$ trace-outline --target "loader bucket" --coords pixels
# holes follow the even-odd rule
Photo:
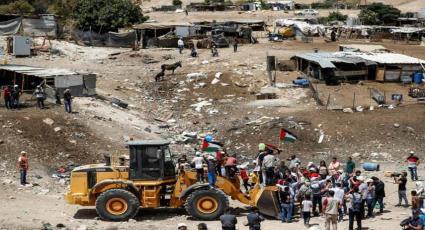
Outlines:
[[[257,207],[260,213],[266,216],[273,217],[277,219],[279,218],[280,206],[277,194],[278,189],[274,186],[267,186],[269,187],[262,188],[260,189],[256,198],[255,206]]]

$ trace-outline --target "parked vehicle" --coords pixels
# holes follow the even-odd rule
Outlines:
[[[304,16],[302,15],[307,16],[315,16],[319,14],[320,13],[316,10],[312,9],[302,9],[304,10],[295,11],[295,13],[293,14],[300,16]]]

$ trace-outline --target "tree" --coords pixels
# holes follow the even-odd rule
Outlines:
[[[337,21],[346,21],[348,17],[347,15],[343,15],[342,13],[338,12],[332,12],[327,16],[329,17],[322,17],[318,19],[320,24],[326,24],[330,22]]]
[[[401,12],[400,10],[390,5],[386,5],[382,3],[374,3],[370,5],[365,9],[364,9],[360,12],[359,17],[361,19],[363,23],[368,25],[377,24],[390,24],[396,21],[396,19],[400,16]]]
[[[82,29],[87,29],[91,26],[91,29],[98,32],[117,31],[117,29],[136,23],[140,23],[146,20],[143,16],[139,7],[135,5],[129,0],[77,0],[76,7],[73,16],[78,27]]]
[[[180,0],[173,0],[172,3],[174,6],[181,7],[182,3],[182,1]]]
[[[18,0],[16,1],[10,2],[9,4],[3,5],[0,6],[0,13],[5,14],[18,14],[22,15],[27,14],[33,14],[35,10],[34,8],[28,1],[24,0]]]

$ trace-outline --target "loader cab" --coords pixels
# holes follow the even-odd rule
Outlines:
[[[169,142],[165,140],[145,140],[141,141],[131,141],[127,143],[129,150],[130,154],[129,175],[129,180],[161,180],[174,179],[176,176],[175,168],[175,164],[171,152],[169,148]]]

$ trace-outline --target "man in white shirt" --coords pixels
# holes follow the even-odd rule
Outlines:
[[[184,49],[184,42],[182,38],[180,37],[177,43],[178,43],[178,45],[179,53],[182,54],[182,50]]]
[[[203,183],[204,181],[204,171],[203,164],[207,161],[205,161],[204,157],[202,157],[200,152],[196,152],[196,156],[192,159],[192,164],[194,164],[197,174],[197,181]]]
[[[344,201],[345,192],[343,188],[341,183],[336,183],[336,187],[331,189],[333,192],[334,190],[334,198],[338,199],[341,205],[338,210],[338,222],[341,222],[343,219],[343,206],[345,202]]]
[[[265,156],[263,160],[262,165],[263,170],[265,170],[266,174],[266,186],[269,185],[271,185],[275,183],[274,180],[274,171],[276,164],[276,159],[274,155],[273,154],[269,154]]]

